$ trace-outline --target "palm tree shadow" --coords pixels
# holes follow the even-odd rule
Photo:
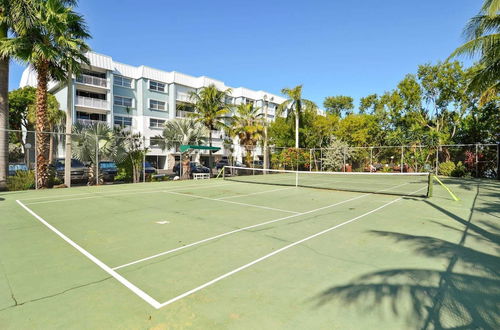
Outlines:
[[[425,202],[437,209],[459,223],[465,225],[460,241],[455,243],[429,236],[418,236],[386,231],[370,231],[374,235],[387,237],[400,244],[407,244],[418,254],[448,265],[445,270],[404,268],[386,270],[365,274],[344,285],[331,287],[315,296],[313,299],[317,308],[324,306],[336,301],[355,308],[361,311],[376,310],[389,313],[398,318],[404,318],[411,328],[432,329],[500,329],[500,257],[464,246],[465,241],[468,236],[478,237],[494,247],[495,252],[500,248],[500,237],[496,233],[499,228],[489,223],[488,230],[471,223],[474,207],[467,221],[430,202]],[[477,192],[473,205],[476,204]]]

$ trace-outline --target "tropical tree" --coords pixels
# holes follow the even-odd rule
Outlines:
[[[353,109],[354,109],[353,98],[349,96],[340,95],[336,96],[330,96],[325,98],[323,105],[327,113],[333,114],[339,116],[351,114]]]
[[[222,91],[217,89],[215,85],[212,84],[202,88],[198,91],[189,93],[190,100],[194,105],[195,111],[191,115],[195,120],[203,124],[208,130],[208,138],[209,146],[212,147],[212,138],[213,130],[218,130],[226,128],[226,122],[228,119],[227,115],[230,111],[226,105],[226,98],[231,94],[231,89],[227,89]],[[209,166],[212,170],[212,152],[210,149]]]
[[[76,1],[50,0],[43,1],[32,1],[36,24],[18,33],[12,38],[4,40],[0,48],[0,57],[10,56],[30,64],[37,74],[36,121],[35,127],[37,132],[36,136],[37,148],[36,152],[37,162],[37,173],[38,187],[47,187],[49,182],[48,163],[48,136],[47,132],[49,127],[47,115],[47,85],[50,78],[61,81],[66,80],[68,67],[71,65],[78,66],[82,63],[89,63],[84,54],[88,48],[84,41],[89,36],[82,16],[74,12],[68,4]]]
[[[143,168],[145,156],[149,150],[145,145],[145,140],[140,133],[133,133],[131,130],[117,127],[115,130],[115,141],[119,149],[117,154],[118,158],[116,161],[121,167],[125,169],[125,172],[132,177],[132,182],[135,183],[139,182],[141,175],[141,171]],[[123,150],[124,156],[121,156]]]
[[[479,56],[479,65],[468,86],[470,90],[476,91],[482,94],[481,99],[482,105],[500,93],[500,0],[484,0],[480,12],[469,21],[464,30],[464,34],[466,42],[454,51],[450,56],[451,58],[463,55],[471,57]]]
[[[112,160],[118,163],[124,160],[127,155],[124,144],[118,142],[114,131],[106,123],[97,122],[89,124],[76,124],[73,128],[73,137],[72,141],[73,145],[72,149],[74,158],[90,165],[90,170],[88,184],[98,184],[102,181],[98,176],[98,168],[100,160]],[[69,162],[65,167],[71,167]]]
[[[305,112],[315,112],[317,108],[316,104],[309,100],[302,98],[302,85],[298,85],[293,88],[283,88],[280,92],[289,98],[277,107],[277,115],[280,115],[286,112],[288,118],[293,118],[295,121],[295,148],[300,148],[299,139],[299,130],[300,126],[301,118]]]
[[[260,112],[260,108],[254,107],[253,104],[241,104],[236,107],[236,112],[232,119],[232,122],[229,131],[230,135],[238,138],[240,144],[246,151],[245,161],[248,166],[251,166],[252,156],[252,152],[255,148],[258,142],[263,138],[264,130],[264,121]]]
[[[167,121],[163,130],[162,135],[153,138],[154,144],[158,146],[163,150],[174,149],[178,152],[181,145],[199,145],[206,142],[207,128],[201,123],[191,118],[180,118],[169,121]],[[182,178],[189,178],[189,166],[190,156],[188,152],[181,154],[182,172]]]
[[[9,127],[15,131],[11,134],[15,137],[13,141],[22,145],[26,162],[27,151],[24,145],[28,142],[33,143],[32,136],[28,134],[24,139],[22,130],[32,131],[36,120],[36,89],[30,86],[26,86],[9,92]],[[62,126],[65,114],[60,108],[59,104],[55,96],[49,93],[47,96],[47,107],[49,127],[50,132],[56,131]],[[52,157],[54,153],[54,144],[55,136],[51,133],[50,138],[49,157]]]
[[[4,50],[4,44],[10,35],[16,35],[24,32],[34,24],[35,19],[30,0],[0,0],[0,190],[6,189],[7,176],[8,172],[8,134],[7,130],[9,121],[8,92],[9,68],[10,57],[17,54],[12,50],[8,51]]]

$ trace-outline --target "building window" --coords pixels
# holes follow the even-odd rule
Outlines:
[[[150,118],[150,128],[162,128],[164,125],[166,121],[164,120]]]
[[[123,77],[121,76],[114,76],[114,85],[130,88],[132,87],[132,79]]]
[[[161,92],[165,92],[165,84],[160,82],[152,81],[150,79],[149,84],[149,89],[152,90]]]
[[[234,98],[230,96],[226,96],[225,99],[225,103],[228,104],[234,104]]]
[[[132,125],[132,118],[130,117],[119,116],[115,116],[114,119],[114,124],[115,126],[126,127],[131,127]]]
[[[132,107],[132,98],[125,97],[119,96],[114,96],[114,105],[122,106],[127,107]]]
[[[164,111],[166,108],[166,103],[162,101],[154,100],[150,99],[149,102],[149,108],[155,110],[160,110]]]

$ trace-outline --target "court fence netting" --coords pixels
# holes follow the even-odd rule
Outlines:
[[[301,148],[269,146],[266,153],[261,142],[253,146],[237,144],[237,139],[231,139],[222,132],[213,136],[213,146],[222,148],[219,152],[194,151],[186,155],[188,164],[184,164],[184,159],[179,151],[180,141],[166,141],[159,130],[156,136],[145,136],[134,132],[133,127],[110,128],[106,123],[83,122],[74,126],[73,134],[65,134],[64,127],[54,126],[52,132],[39,132],[23,129],[2,131],[7,133],[9,150],[8,155],[9,166],[7,181],[9,190],[39,189],[44,179],[46,184],[42,186],[55,187],[62,186],[64,182],[66,148],[71,145],[71,186],[82,185],[136,183],[182,179],[191,179],[196,171],[209,171],[214,178],[226,166],[305,172],[323,172],[409,174],[432,173],[443,176],[499,179],[500,144],[470,144],[425,146],[421,145],[391,146],[347,147],[337,149],[325,148]],[[304,178],[304,183],[313,180]],[[201,145],[209,145],[205,140]],[[179,176],[179,172],[188,174]]]

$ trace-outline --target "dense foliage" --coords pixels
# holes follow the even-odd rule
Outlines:
[[[420,65],[415,74],[409,74],[400,81],[395,88],[380,95],[372,94],[360,99],[359,111],[355,113],[350,112],[349,98],[345,96],[327,97],[324,104],[328,106],[326,115],[320,115],[310,111],[301,116],[300,134],[300,148],[316,148],[329,146],[332,136],[344,141],[350,146],[398,145],[418,145],[435,146],[441,144],[472,143],[496,143],[500,136],[500,97],[497,95],[484,104],[480,104],[478,93],[467,88],[476,68],[465,69],[459,62],[445,62],[441,63]],[[279,147],[294,145],[294,122],[289,118],[279,118],[270,125],[269,134],[270,142]]]

